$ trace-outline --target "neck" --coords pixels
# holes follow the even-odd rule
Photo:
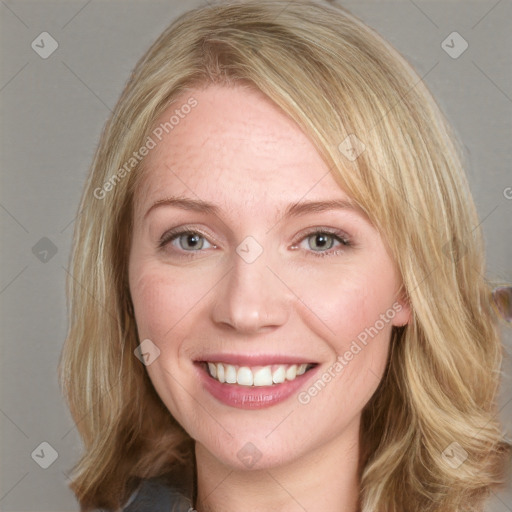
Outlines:
[[[199,442],[196,443],[197,481],[197,501],[196,508],[198,512],[237,512],[246,509],[256,512],[275,510],[282,512],[295,512],[301,510],[321,510],[325,512],[359,512],[359,418],[339,437],[324,444],[317,449],[283,465],[254,470],[238,470],[221,462]]]

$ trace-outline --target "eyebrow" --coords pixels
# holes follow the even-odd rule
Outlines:
[[[306,214],[326,211],[336,209],[347,210],[364,215],[363,210],[356,204],[350,201],[342,199],[332,199],[334,200],[316,201],[299,201],[288,205],[282,217],[298,217]],[[214,215],[220,215],[221,209],[216,205],[202,200],[173,196],[156,201],[147,211],[144,216],[145,217],[153,210],[158,207],[165,206],[180,208],[185,210]]]

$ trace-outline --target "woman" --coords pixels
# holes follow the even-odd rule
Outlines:
[[[277,1],[227,3],[193,10],[178,18],[156,41],[136,67],[104,131],[83,196],[75,237],[71,286],[71,323],[61,362],[62,385],[86,448],[71,485],[83,509],[228,511],[241,510],[446,511],[481,510],[490,490],[503,482],[511,446],[500,431],[496,406],[502,351],[490,289],[482,275],[485,267],[477,217],[451,132],[425,86],[400,55],[371,30],[339,6],[307,1]]]

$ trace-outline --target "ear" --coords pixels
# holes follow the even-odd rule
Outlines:
[[[392,308],[395,312],[395,315],[392,321],[393,326],[401,327],[406,325],[410,322],[411,318],[411,307],[407,293],[403,284],[397,293],[395,302],[393,304]]]

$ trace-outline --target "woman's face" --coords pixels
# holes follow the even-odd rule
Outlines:
[[[142,349],[146,354],[146,368],[154,387],[171,413],[194,439],[203,454],[232,468],[269,468],[357,444],[360,413],[377,388],[385,369],[392,326],[406,324],[410,312],[398,295],[400,283],[395,267],[378,232],[338,185],[313,145],[292,120],[259,92],[239,87],[211,86],[204,90],[184,94],[155,124],[166,123],[178,108],[180,120],[154,139],[156,145],[144,159],[146,174],[135,198],[133,240],[130,253],[129,282]],[[192,95],[198,105],[182,109]]]

